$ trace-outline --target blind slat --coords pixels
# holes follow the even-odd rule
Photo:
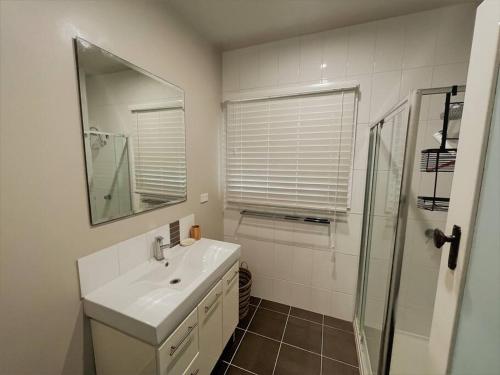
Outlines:
[[[133,149],[134,153],[135,191],[140,194],[169,197],[169,198],[184,197],[186,189],[185,160],[184,113],[182,109],[177,109],[166,111],[136,111],[136,125]]]
[[[356,96],[351,90],[318,95],[287,98],[269,99],[256,102],[237,102],[228,104],[226,110],[226,141],[225,170],[226,180],[225,193],[227,203],[299,209],[311,209],[323,211],[346,211],[349,205],[350,185]]]

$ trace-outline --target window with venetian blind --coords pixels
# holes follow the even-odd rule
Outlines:
[[[165,108],[152,110],[133,110],[135,125],[132,134],[133,143],[135,192],[143,196],[158,197],[165,199],[173,199],[184,198],[186,194],[185,136],[184,121],[184,108]]]
[[[355,124],[356,90],[345,90],[307,95],[226,103],[226,118],[225,198],[227,205],[244,206],[274,207],[299,211],[309,210],[325,212],[345,211],[349,208],[351,172],[353,159],[353,147]]]

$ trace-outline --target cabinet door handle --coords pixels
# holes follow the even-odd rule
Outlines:
[[[205,306],[205,313],[206,313],[215,305],[218,300],[218,299],[221,295],[221,293],[216,293],[214,301],[207,306]]]
[[[170,356],[172,356],[184,342],[186,340],[197,325],[197,323],[196,323],[193,325],[188,327],[188,329],[186,333],[181,339],[178,344],[171,346],[170,351]]]
[[[228,280],[227,281],[227,285],[230,285],[237,275],[238,275],[239,271],[237,270],[235,270],[233,276]]]

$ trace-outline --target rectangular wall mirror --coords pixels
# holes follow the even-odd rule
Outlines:
[[[76,38],[75,43],[87,178],[89,203],[92,225],[98,224],[136,214],[140,212],[178,203],[186,200],[187,192],[184,110],[184,90],[82,39]]]

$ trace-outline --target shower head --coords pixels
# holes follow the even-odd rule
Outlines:
[[[456,120],[461,119],[463,111],[463,107],[464,103],[462,102],[456,102],[454,103],[450,103],[449,114],[448,120]],[[444,112],[443,112],[439,115],[442,120],[444,117]]]
[[[91,138],[91,148],[96,149],[102,148],[102,147],[106,146],[108,137],[108,135],[104,135],[100,132],[98,128],[94,126],[92,126],[88,129],[97,133],[90,133]],[[92,140],[92,136],[94,136],[96,140],[92,141]]]

